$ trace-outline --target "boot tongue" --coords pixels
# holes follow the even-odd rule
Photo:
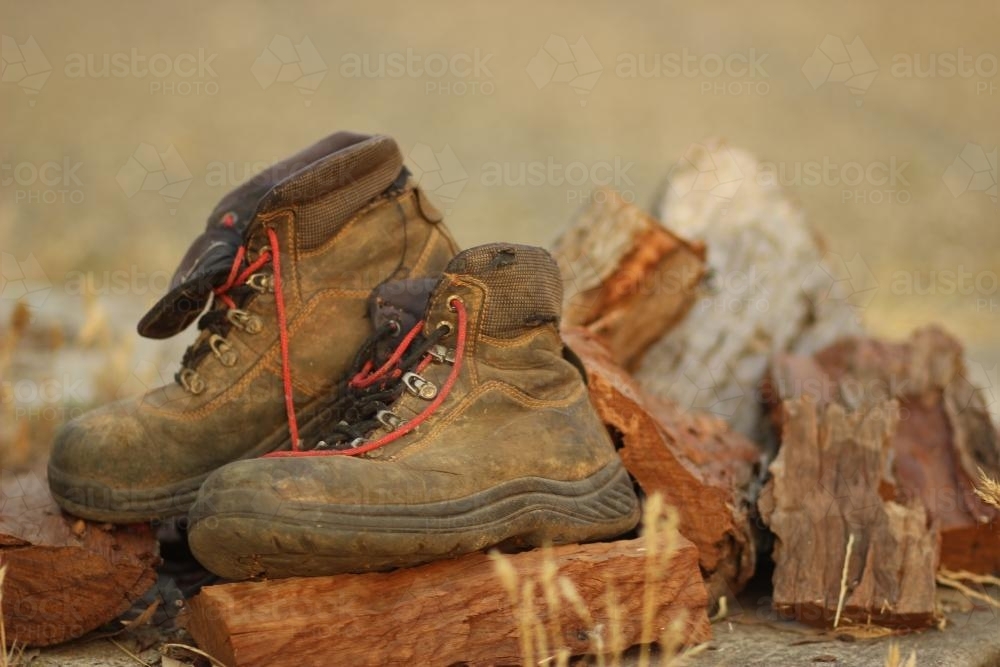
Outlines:
[[[404,337],[424,317],[430,298],[440,281],[438,277],[389,281],[378,286],[369,297],[369,315],[374,328],[378,329],[392,322],[396,322],[400,325],[398,333],[378,346],[375,351],[377,359],[386,359],[401,342]]]
[[[264,199],[279,190],[287,194],[279,202],[288,203],[292,193],[301,197],[310,195],[288,184],[316,180],[308,175],[330,170],[330,164],[340,165],[340,178],[348,180],[360,176],[355,171],[363,171],[370,166],[352,159],[358,147],[375,143],[396,145],[389,137],[374,137],[348,132],[338,132],[259,173],[224,197],[209,216],[206,229],[190,246],[172,278],[169,292],[153,306],[139,322],[138,333],[144,337],[160,339],[172,337],[187,328],[200,314],[210,301],[213,289],[225,280],[239,247],[244,243],[249,227]],[[401,164],[394,166],[393,177],[383,184],[383,178],[361,193],[370,199],[386,189],[401,169]],[[365,202],[345,202],[351,214]]]

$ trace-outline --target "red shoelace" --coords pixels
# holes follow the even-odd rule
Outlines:
[[[240,246],[235,257],[226,282],[213,291],[216,297],[228,308],[236,308],[237,305],[227,293],[234,287],[245,283],[252,274],[270,262],[273,264],[274,289],[279,329],[279,337],[281,352],[282,378],[286,413],[293,450],[299,450],[299,430],[295,413],[291,369],[289,358],[289,337],[282,282],[280,254],[277,233],[268,227],[267,232],[271,247],[265,249],[258,258],[240,272],[240,266],[245,259],[246,247]]]
[[[433,400],[417,416],[394,429],[380,438],[348,449],[336,450],[303,450],[294,445],[292,451],[282,451],[269,453],[264,458],[314,457],[321,456],[356,456],[378,449],[398,440],[416,429],[430,417],[447,398],[458,379],[463,359],[467,333],[468,315],[464,304],[460,299],[453,297],[449,302],[449,306],[457,313],[456,344],[453,365],[448,377]],[[395,377],[399,372],[397,365],[426,325],[422,320],[410,330],[386,362],[378,369],[373,372],[371,361],[350,381],[351,385],[358,388],[368,387],[387,377]],[[421,362],[417,370],[425,369],[433,361],[433,357],[428,353]],[[290,413],[290,422],[294,415]]]

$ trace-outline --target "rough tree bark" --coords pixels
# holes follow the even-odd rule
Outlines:
[[[159,561],[156,537],[147,525],[114,528],[68,517],[62,514],[52,500],[43,475],[32,472],[19,473],[4,471],[0,481],[0,560],[6,568],[3,592],[3,617],[8,642],[31,646],[45,646],[77,638],[122,614],[154,584]]]
[[[941,566],[981,573],[1000,572],[1000,511],[983,503],[972,490],[980,468],[992,476],[1000,476],[1000,439],[989,415],[983,392],[969,381],[960,343],[936,326],[917,329],[905,343],[891,343],[863,338],[851,338],[825,348],[813,357],[788,355],[776,358],[764,396],[770,405],[778,428],[782,428],[780,401],[808,394],[821,403],[836,403],[852,409],[876,400],[895,399],[900,405],[900,421],[892,437],[893,472],[902,497],[919,499],[939,526],[942,535]]]
[[[820,405],[809,395],[783,403],[782,449],[770,467],[771,476],[759,499],[760,514],[776,536],[773,604],[776,610],[807,623],[826,627],[845,622],[914,628],[930,626],[935,622],[935,572],[939,536],[920,501],[897,502],[889,470],[890,444],[897,427],[899,407],[895,401],[875,402],[850,413],[838,403]]]
[[[676,507],[681,515],[680,532],[697,546],[702,572],[713,596],[730,595],[740,591],[753,574],[756,558],[754,539],[748,515],[752,506],[760,453],[754,444],[712,415],[686,412],[670,401],[645,394],[622,368],[614,364],[609,352],[593,334],[581,329],[568,329],[563,332],[567,343],[582,360],[587,370],[591,398],[602,419],[617,437],[621,456],[628,470],[646,494],[661,492],[667,503]]]

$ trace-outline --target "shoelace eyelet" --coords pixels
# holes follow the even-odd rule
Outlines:
[[[262,331],[263,325],[259,317],[241,309],[229,309],[226,314],[227,319],[235,326],[244,331],[250,334],[257,334]]]
[[[266,254],[271,254],[271,249],[269,245],[264,245],[255,253],[258,258],[263,256]]]
[[[238,361],[238,357],[237,353],[227,341],[217,334],[213,334],[209,341],[209,345],[213,353],[219,360],[222,365],[228,367],[234,367]]]
[[[454,364],[456,357],[456,351],[439,344],[432,347],[427,354],[431,356],[437,363]]]
[[[194,395],[199,395],[206,390],[207,385],[202,377],[194,369],[185,368],[180,372],[179,379],[181,385],[188,391]]]
[[[376,420],[378,421],[388,428],[394,430],[399,428],[407,422],[401,418],[390,410],[382,409],[376,415]]]
[[[249,286],[261,294],[268,293],[273,291],[273,279],[271,275],[266,273],[257,273],[250,275],[245,284]]]
[[[432,400],[438,395],[438,389],[436,385],[417,373],[411,372],[407,372],[402,377],[402,382],[408,391],[422,399],[427,400]]]

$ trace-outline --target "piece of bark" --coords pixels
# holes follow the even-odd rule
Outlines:
[[[1000,511],[984,503],[973,491],[979,468],[995,478],[1000,476],[1000,439],[990,417],[982,390],[969,381],[960,343],[938,327],[919,328],[905,343],[893,343],[863,338],[850,338],[826,348],[812,357],[787,355],[776,358],[764,396],[770,405],[777,425],[781,429],[780,401],[808,393],[821,403],[837,403],[851,408],[881,399],[894,399],[899,402],[901,419],[892,439],[893,471],[901,496],[919,498],[940,527],[942,539],[941,565],[947,569],[987,573],[1000,572]]]
[[[593,193],[590,203],[582,209],[554,243],[553,254],[560,266],[565,287],[563,320],[566,324],[585,327],[605,339],[616,363],[628,368],[637,364],[649,346],[683,318],[697,298],[697,287],[704,274],[705,249],[701,243],[690,243],[674,234],[647,213],[627,202],[614,189],[602,188]]]
[[[714,598],[739,592],[753,574],[756,560],[755,542],[748,514],[752,506],[760,455],[758,448],[743,436],[731,430],[725,422],[709,414],[686,412],[670,401],[645,394],[624,370],[613,362],[609,352],[593,334],[581,329],[565,329],[564,338],[586,367],[591,399],[603,421],[615,435],[626,467],[647,495],[658,492],[681,513],[680,532],[698,547],[701,570]]]
[[[783,403],[782,447],[770,468],[771,476],[759,499],[760,514],[775,535],[773,608],[806,623],[826,627],[845,622],[907,628],[929,627],[935,623],[935,581],[939,535],[920,502],[898,503],[889,472],[890,443],[897,426],[900,406],[893,400],[872,403],[850,413],[838,403],[820,405],[809,395]]]
[[[191,601],[187,627],[201,648],[231,667],[358,665],[477,665],[520,664],[518,617],[504,584],[487,555],[481,553],[391,572],[209,586]],[[551,653],[562,645],[577,655],[593,652],[597,634],[606,646],[613,635],[605,598],[612,585],[621,608],[622,636],[626,647],[639,642],[646,563],[645,540],[554,547],[550,553],[560,575],[573,583],[591,616],[592,624],[580,619],[565,598],[559,606],[560,640],[548,640]],[[682,617],[685,643],[694,644],[711,638],[707,614],[707,594],[697,566],[695,546],[678,536],[680,545],[656,591],[654,634],[658,638],[671,622]],[[529,579],[536,583],[533,601],[539,631],[551,628],[553,617],[540,587],[545,551],[537,550],[507,556],[522,585]]]
[[[4,470],[0,479],[0,560],[6,568],[3,590],[3,618],[8,643],[29,646],[46,646],[77,638],[112,620],[124,612],[156,582],[155,568],[159,563],[157,540],[151,529],[144,525],[114,528],[63,515],[51,498],[43,474],[32,472],[16,473]]]
[[[707,244],[708,277],[705,288],[684,320],[653,345],[633,373],[641,386],[650,393],[671,399],[685,407],[713,413],[726,420],[738,431],[761,443],[762,412],[755,395],[773,354],[789,351],[810,353],[844,335],[860,333],[859,314],[875,294],[878,284],[860,256],[849,258],[826,252],[817,234],[809,227],[800,208],[791,202],[777,181],[751,154],[718,142],[692,145],[671,171],[656,215],[672,232]]]

